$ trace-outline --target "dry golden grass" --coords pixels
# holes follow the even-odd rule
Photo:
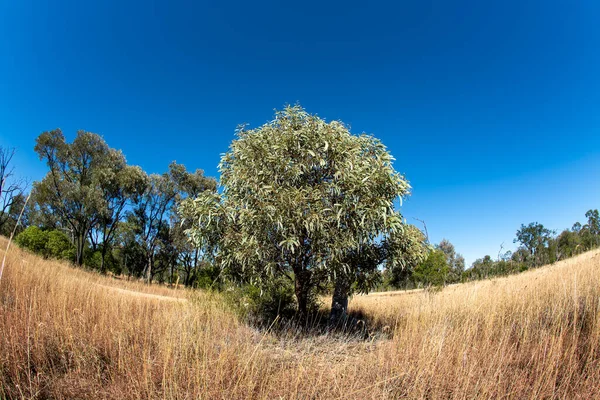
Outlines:
[[[287,340],[253,330],[238,321],[219,296],[116,280],[37,258],[12,247],[0,286],[0,398],[166,398],[170,399],[313,398],[599,398],[600,377],[600,252],[594,252],[539,270],[507,278],[450,287],[438,293],[414,292],[407,294],[358,296],[351,301],[351,308],[363,312],[395,333],[392,340],[361,341],[328,336]]]

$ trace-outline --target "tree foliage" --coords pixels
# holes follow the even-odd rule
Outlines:
[[[436,249],[429,253],[427,258],[421,263],[416,266],[413,273],[413,279],[420,284],[425,285],[442,286],[446,284],[450,270],[446,257],[443,251]]]
[[[202,170],[198,170],[193,173],[187,172],[184,166],[174,162],[169,165],[168,173],[150,175],[145,188],[137,198],[132,211],[128,215],[128,220],[132,227],[137,240],[145,250],[147,263],[145,268],[146,278],[150,281],[153,275],[160,271],[155,269],[154,261],[158,251],[163,250],[161,256],[162,266],[168,267],[175,262],[180,254],[172,254],[176,249],[172,246],[175,239],[173,231],[179,223],[176,219],[177,215],[174,211],[182,200],[196,196],[204,191],[213,192],[217,189],[215,179],[205,177]],[[164,251],[167,246],[171,246],[168,258]],[[197,266],[197,253],[194,262]],[[168,221],[170,217],[176,218],[172,221]]]
[[[404,231],[402,217],[394,206],[394,201],[409,194],[409,185],[405,178],[394,170],[391,155],[380,141],[369,135],[353,135],[343,123],[336,121],[328,122],[306,112],[299,106],[290,106],[276,113],[274,120],[256,129],[239,128],[229,151],[222,157],[220,165],[222,194],[204,193],[194,200],[184,203],[181,213],[196,222],[189,232],[196,245],[219,261],[224,268],[248,277],[259,284],[277,276],[284,276],[293,280],[300,316],[306,313],[310,293],[323,279],[333,282],[344,280],[352,286],[376,269],[381,257],[381,243],[387,243],[390,250],[402,247],[388,244]],[[397,266],[401,258],[386,253],[391,268]],[[364,278],[362,290],[367,290],[374,285]]]
[[[464,258],[461,254],[456,252],[454,245],[446,239],[442,239],[442,240],[435,248],[439,250],[445,255],[447,264],[449,269],[447,279],[447,281],[452,283],[460,281],[465,268],[465,262]]]
[[[18,245],[46,258],[53,258],[69,260],[73,261],[73,247],[67,235],[57,230],[46,231],[36,226],[29,226],[18,235],[15,240]]]
[[[533,222],[526,226],[522,224],[520,229],[516,233],[515,243],[520,243],[527,249],[531,256],[533,264],[537,266],[542,265],[544,262],[542,255],[543,250],[549,243],[554,232],[546,228],[541,224],[537,222]]]
[[[110,148],[98,134],[78,130],[76,138],[71,143],[67,143],[61,129],[43,132],[36,140],[35,150],[41,159],[46,161],[49,171],[42,181],[34,183],[34,198],[36,202],[46,208],[60,220],[62,227],[70,231],[76,247],[76,261],[79,265],[83,264],[84,250],[87,238],[91,230],[101,219],[103,206],[105,206],[101,184],[104,178],[111,175],[119,163],[124,163],[123,155],[117,151]]]

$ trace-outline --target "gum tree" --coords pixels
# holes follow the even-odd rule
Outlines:
[[[37,203],[62,222],[71,233],[76,249],[76,261],[78,265],[83,265],[83,255],[87,237],[91,229],[99,223],[99,211],[103,199],[102,194],[97,182],[104,170],[110,170],[119,159],[115,154],[115,150],[109,148],[100,135],[79,130],[76,137],[72,143],[67,143],[61,129],[51,131],[43,132],[36,140],[35,150],[41,160],[46,161],[49,171],[42,180],[34,184],[34,198]]]
[[[228,152],[222,156],[220,165],[222,193],[206,192],[195,199],[183,202],[181,214],[195,222],[188,232],[195,244],[222,267],[237,272],[259,284],[274,276],[283,275],[293,281],[300,319],[305,318],[311,291],[324,281],[336,282],[336,293],[333,303],[345,298],[344,311],[347,298],[353,287],[366,292],[375,282],[372,274],[386,259],[390,267],[402,266],[402,258],[393,252],[403,248],[393,242],[401,237],[404,226],[402,216],[395,208],[395,201],[409,194],[410,187],[406,179],[392,168],[393,158],[382,143],[371,135],[353,135],[345,124],[337,121],[327,122],[317,116],[308,114],[301,106],[290,106],[276,113],[274,120],[256,129],[239,128]]]
[[[172,212],[183,199],[196,196],[205,191],[212,192],[216,189],[216,183],[213,178],[205,177],[202,170],[197,170],[193,173],[187,171],[183,165],[172,162],[169,166],[168,172],[161,174],[150,174],[146,186],[140,195],[136,197],[132,210],[128,215],[128,222],[133,226],[136,239],[144,248],[146,255],[147,263],[145,271],[148,282],[152,280],[154,266],[155,256],[162,239],[169,238],[171,229],[169,221]]]

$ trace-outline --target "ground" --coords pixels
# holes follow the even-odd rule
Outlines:
[[[119,280],[80,270],[59,262],[44,260],[13,247],[8,254],[0,291],[0,398],[230,398],[361,398],[597,398],[600,381],[600,252],[596,251],[516,276],[450,286],[438,292],[422,291],[377,293],[353,298],[349,308],[366,316],[370,324],[387,332],[364,339],[334,335],[301,336],[260,332],[240,322],[217,294]]]

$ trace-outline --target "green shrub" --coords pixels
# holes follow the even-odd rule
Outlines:
[[[296,303],[293,286],[291,282],[282,279],[278,279],[263,285],[262,289],[256,286],[248,284],[241,286],[232,286],[225,291],[225,297],[228,302],[241,318],[254,325],[263,327],[268,326],[279,316],[281,320],[292,320],[296,313]]]
[[[89,268],[96,270],[99,270],[101,267],[101,253],[99,250],[93,251],[92,249],[88,249],[85,253],[84,260],[84,265]]]
[[[59,230],[55,230],[47,232],[47,241],[45,247],[47,257],[52,257],[60,259],[69,259],[74,260],[74,248],[71,243],[67,235]]]
[[[75,254],[75,250],[66,234],[58,230],[46,231],[36,226],[30,226],[18,235],[15,240],[19,246],[46,258],[50,257],[59,259],[74,260]]]
[[[37,254],[42,256],[47,257],[46,245],[48,241],[48,232],[43,230],[36,226],[31,226],[27,228],[16,237],[16,242],[19,246]]]
[[[84,265],[89,268],[100,271],[102,268],[102,258],[101,245],[99,245],[95,251],[91,248],[85,249],[84,256]],[[104,263],[105,271],[110,271],[117,275],[121,274],[123,271],[122,265],[120,264],[120,260],[116,258],[114,253],[109,249],[105,255]]]
[[[413,274],[413,278],[416,282],[426,286],[441,286],[445,284],[450,270],[449,266],[448,266],[445,254],[439,250],[435,250],[430,252],[427,258],[414,269]]]
[[[217,267],[211,265],[207,263],[202,263],[200,268],[197,269],[192,279],[191,284],[194,288],[211,289],[220,289],[222,285],[220,279],[220,274],[221,270]]]

